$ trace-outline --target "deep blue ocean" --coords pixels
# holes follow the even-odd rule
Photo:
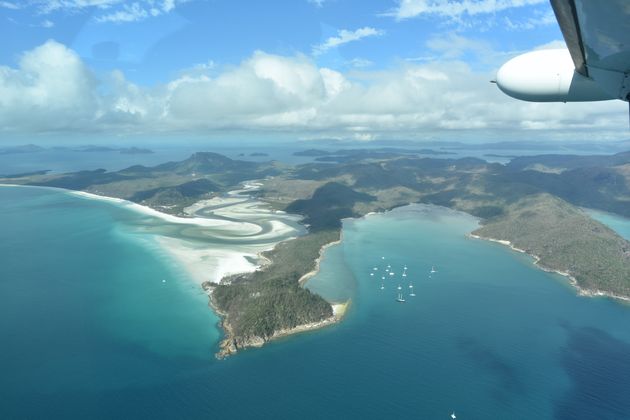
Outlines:
[[[213,357],[222,334],[205,296],[174,261],[170,260],[149,234],[127,228],[143,215],[110,203],[85,199],[54,190],[2,187],[0,197],[0,419],[43,418],[161,418],[381,419],[386,418],[449,419],[453,410],[459,419],[630,419],[630,307],[604,298],[580,298],[563,277],[538,270],[530,258],[494,243],[469,238],[465,235],[478,225],[473,217],[436,207],[410,206],[380,215],[345,222],[343,242],[327,250],[320,273],[308,285],[332,300],[352,299],[345,321],[329,328],[279,340],[261,349],[247,350],[221,362]],[[630,221],[601,213],[613,228],[630,235]],[[396,274],[383,281],[371,272],[383,273],[387,263]],[[395,302],[398,283],[406,295],[406,303]],[[408,296],[408,281],[413,282],[416,297]],[[404,264],[408,267],[405,283],[400,276]]]

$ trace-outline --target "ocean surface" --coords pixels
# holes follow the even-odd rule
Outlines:
[[[465,236],[478,225],[473,217],[441,208],[415,205],[345,223],[343,242],[326,250],[320,273],[307,286],[333,300],[352,299],[345,321],[331,327],[279,340],[263,348],[245,351],[221,362],[213,358],[222,334],[205,296],[148,233],[134,228],[144,216],[111,203],[84,199],[58,191],[29,188],[0,188],[0,418],[136,418],[169,419],[182,418],[449,419],[453,410],[459,419],[630,419],[630,307],[604,298],[580,298],[561,276],[543,272],[532,265],[532,259],[500,245]],[[614,218],[614,229],[629,229],[630,220]],[[407,302],[395,302],[399,283]],[[380,279],[388,263],[395,275]],[[403,265],[408,266],[405,281],[401,277]],[[417,296],[409,297],[409,281]]]

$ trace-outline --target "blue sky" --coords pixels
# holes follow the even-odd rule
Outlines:
[[[616,137],[616,124],[626,124],[624,106],[613,102],[595,108],[592,104],[526,104],[504,97],[488,82],[498,67],[513,56],[536,48],[564,45],[549,3],[541,0],[321,0],[252,1],[227,0],[1,0],[0,97],[0,136],[62,134],[86,136],[190,135],[217,136],[269,133],[290,139],[349,138],[361,139],[499,137],[516,129],[524,136],[563,138],[586,129],[605,138]]]

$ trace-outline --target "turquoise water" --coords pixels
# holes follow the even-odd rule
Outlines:
[[[630,219],[624,217],[609,213],[597,210],[587,209],[588,214],[593,218],[606,225],[617,232],[619,235],[628,240],[630,240]]]
[[[447,419],[453,409],[460,419],[626,419],[630,410],[630,307],[607,300],[578,297],[562,277],[537,270],[528,257],[496,244],[465,237],[476,225],[474,218],[442,209],[412,206],[344,224],[344,241],[328,249],[320,272],[308,285],[332,299],[353,299],[343,323],[325,329],[281,340],[260,349],[246,351],[222,362],[212,357],[220,337],[216,317],[207,309],[207,299],[147,237],[129,228],[140,215],[107,203],[85,200],[55,191],[0,187],[0,333],[3,338],[0,348],[0,418],[322,418],[400,418]],[[382,267],[382,255],[398,274],[405,263],[417,295],[401,305],[395,301],[397,281],[387,279],[383,291],[378,277],[369,275],[375,265]],[[438,272],[428,277],[432,265]]]

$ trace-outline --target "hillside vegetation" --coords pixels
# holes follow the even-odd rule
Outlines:
[[[223,281],[220,285],[205,284],[213,289],[212,298],[213,304],[224,316],[224,325],[228,334],[222,345],[226,355],[254,344],[269,341],[277,331],[292,329],[297,326],[321,321],[333,317],[331,305],[318,295],[314,294],[299,284],[299,279],[315,269],[317,260],[323,246],[339,239],[339,230],[322,230],[280,244],[264,255],[272,263],[255,272],[233,276]]]
[[[565,272],[573,276],[581,288],[594,291],[599,290],[622,296],[630,296],[630,243],[605,226],[589,217],[586,213],[563,201],[547,194],[529,196],[507,207],[502,216],[491,220],[473,233],[482,237],[509,241],[516,247],[539,257],[539,264],[544,267]]]

